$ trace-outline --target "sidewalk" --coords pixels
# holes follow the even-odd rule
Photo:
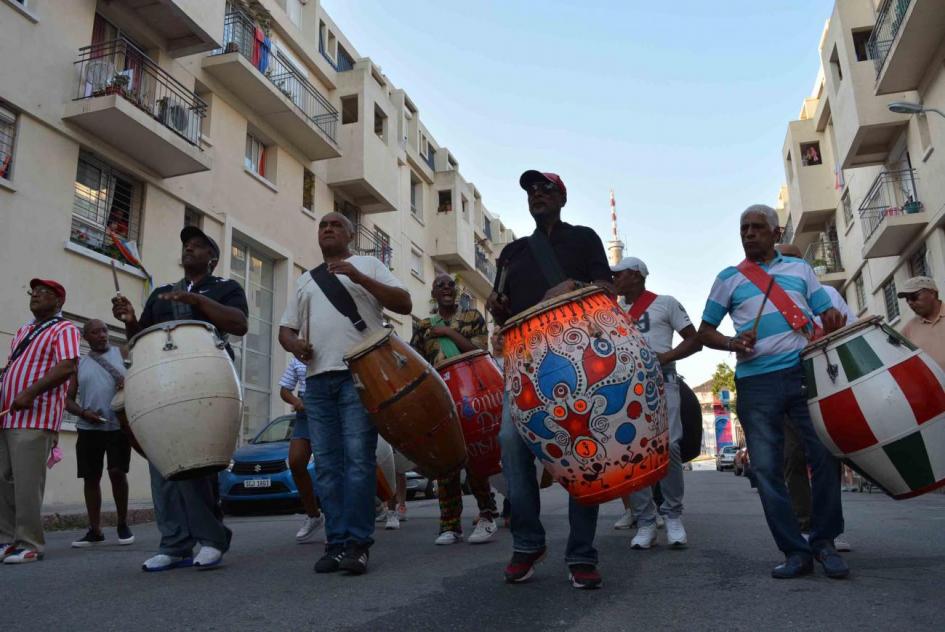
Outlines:
[[[84,529],[88,527],[88,520],[85,505],[67,504],[52,504],[43,506],[43,526],[45,531],[50,531]],[[130,525],[152,522],[154,518],[153,505],[149,502],[137,502],[131,501],[128,507],[128,524]],[[117,523],[117,514],[113,500],[103,500],[101,514],[101,527],[114,527]]]

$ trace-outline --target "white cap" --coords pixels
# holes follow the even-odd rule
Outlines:
[[[612,272],[617,272],[629,270],[638,271],[644,278],[648,276],[648,270],[646,264],[641,259],[634,257],[625,257],[616,265],[611,267]]]

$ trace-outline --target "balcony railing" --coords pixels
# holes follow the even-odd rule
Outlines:
[[[250,17],[241,12],[230,12],[225,16],[224,27],[224,48],[215,50],[213,55],[217,55],[238,52],[287,97],[292,101],[301,115],[310,120],[328,136],[335,143],[339,115],[337,109],[322,95],[315,89],[307,79],[272,52],[267,42],[259,42],[256,38],[256,25]]]
[[[339,45],[337,52],[337,61],[332,59],[327,52],[323,38],[320,35],[319,42],[319,51],[322,56],[329,64],[333,68],[338,72],[351,71],[354,67],[354,60],[347,52],[344,48]]]
[[[881,73],[886,59],[892,47],[912,0],[885,0],[880,8],[875,25],[868,43],[868,49],[870,57],[874,62],[877,76]]]
[[[389,242],[384,240],[377,235],[362,224],[356,224],[356,232],[355,237],[352,243],[352,249],[355,254],[367,256],[372,256],[380,260],[390,269],[392,269],[392,256],[393,252]]]
[[[475,266],[477,270],[487,277],[490,283],[494,283],[496,270],[495,265],[489,261],[484,251],[477,247],[475,251]]]
[[[427,155],[423,157],[426,163],[427,163],[431,170],[436,171],[435,166],[435,157],[436,151],[430,147],[428,149]]]
[[[826,239],[821,239],[810,244],[807,249],[804,255],[804,259],[809,263],[818,275],[842,272],[843,268],[841,261],[839,245],[837,241]]]
[[[789,217],[786,225],[784,229],[783,228],[781,243],[788,244],[792,243],[794,236],[794,231],[793,218]]]
[[[916,169],[906,169],[897,171],[884,171],[877,177],[859,208],[859,212],[862,222],[865,241],[880,227],[886,217],[917,213],[922,210],[922,203],[917,200],[916,187]]]
[[[74,101],[115,94],[119,95],[195,146],[199,146],[202,120],[206,114],[207,104],[166,72],[153,60],[124,38],[112,40],[84,47],[79,50],[79,57],[75,63],[77,83]]]

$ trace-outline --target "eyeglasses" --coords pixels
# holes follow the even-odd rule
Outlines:
[[[555,183],[548,181],[542,182],[532,182],[526,186],[526,190],[529,194],[540,191],[545,193],[549,193],[557,189],[557,185]]]
[[[27,291],[27,296],[43,296],[41,295],[57,296],[56,292],[51,289],[47,288],[43,286],[38,286],[37,288]]]
[[[433,288],[454,288],[456,285],[455,281],[441,281],[433,284]]]

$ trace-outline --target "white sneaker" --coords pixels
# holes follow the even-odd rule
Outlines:
[[[680,548],[687,546],[687,535],[684,527],[681,518],[666,518],[665,522],[666,524],[667,539],[670,546]]]
[[[222,560],[223,552],[211,546],[201,546],[200,550],[193,560],[193,565],[201,570],[213,567],[219,565]]]
[[[657,529],[661,529],[665,528],[666,523],[664,518],[661,514],[657,513],[655,524],[656,524]]]
[[[436,538],[435,543],[437,545],[447,545],[456,544],[462,541],[462,534],[452,531],[447,531],[442,533]]]
[[[188,567],[192,566],[194,561],[192,557],[171,556],[163,554],[158,554],[145,561],[142,565],[142,569],[146,572],[159,572],[179,568]]]
[[[400,519],[396,511],[388,511],[385,527],[386,530],[396,530],[400,528]]]
[[[495,535],[498,530],[498,526],[494,519],[480,518],[473,532],[468,539],[469,544],[477,544],[486,542]]]
[[[636,534],[631,541],[631,548],[639,550],[644,549],[648,549],[656,542],[657,532],[657,528],[655,524],[651,524],[649,525],[644,525],[639,527]]]
[[[632,528],[636,523],[636,519],[634,516],[631,508],[627,508],[622,516],[614,523],[614,529],[619,530],[627,530]]]
[[[834,539],[834,546],[837,551],[844,552],[850,552],[852,549],[850,543],[845,539],[844,534],[842,534]]]
[[[309,516],[306,517],[296,535],[296,541],[300,543],[313,541],[316,537],[324,525],[324,514],[313,517]]]

